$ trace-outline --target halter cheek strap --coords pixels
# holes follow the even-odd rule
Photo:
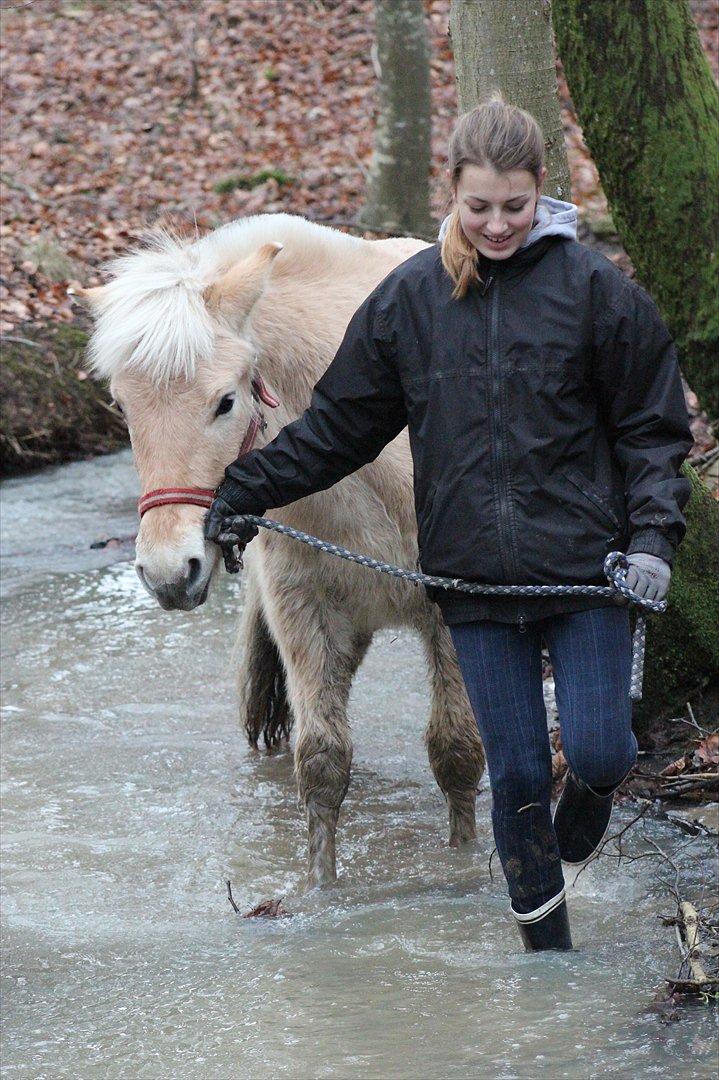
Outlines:
[[[150,509],[169,504],[194,505],[209,509],[215,497],[214,490],[189,487],[168,487],[155,489],[143,494],[138,503],[140,518]],[[262,413],[257,410],[253,415],[237,456],[243,456],[251,450],[259,432],[266,429],[267,423]],[[267,390],[261,377],[257,374],[252,381],[252,392],[256,400],[260,400],[273,409],[281,403]]]

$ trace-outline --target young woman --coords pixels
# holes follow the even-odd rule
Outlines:
[[[330,486],[372,459],[408,424],[411,441],[421,564],[426,573],[498,584],[604,584],[603,559],[613,548],[628,552],[628,583],[640,595],[660,599],[667,591],[673,554],[684,533],[689,483],[677,474],[692,442],[673,342],[650,297],[604,257],[576,242],[576,207],[540,194],[545,173],[543,136],[534,118],[496,95],[459,119],[448,146],[453,208],[440,233],[440,243],[418,253],[388,275],[354,314],[336,357],[317,384],[308,410],[265,447],[231,463],[207,518],[207,536],[215,540],[228,514],[259,514]],[[493,827],[515,917],[526,949],[571,949],[561,862],[582,863],[595,851],[608,827],[613,794],[636,760],[629,695],[630,635],[628,610],[608,600],[569,596],[511,599],[431,591],[450,630],[487,756],[493,796]],[[568,777],[553,820],[550,813],[551,759],[542,689],[541,646],[545,641],[553,664]],[[248,527],[243,543],[257,533]]]

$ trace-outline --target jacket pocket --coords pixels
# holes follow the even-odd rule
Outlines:
[[[611,504],[610,496],[599,489],[577,469],[571,468],[563,472],[564,477],[593,505],[612,526],[617,533],[622,532],[622,526],[618,516]]]

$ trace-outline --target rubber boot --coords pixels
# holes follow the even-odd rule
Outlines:
[[[532,912],[521,914],[510,909],[518,925],[519,931],[525,950],[529,952],[551,950],[568,951],[573,949],[564,890],[559,894]]]
[[[589,787],[568,770],[564,787],[555,811],[553,822],[562,861],[571,865],[579,865],[588,861],[601,845],[608,831],[612,812],[614,795],[619,784],[613,786],[611,790],[600,794]]]

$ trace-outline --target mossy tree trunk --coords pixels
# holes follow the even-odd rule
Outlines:
[[[569,169],[562,128],[555,70],[555,60],[549,2],[545,0],[529,3],[525,0],[452,0],[450,11],[450,31],[455,62],[460,114],[468,111],[492,90],[499,89],[507,101],[527,110],[538,120],[545,137],[547,175],[543,190],[551,197],[570,199]]]
[[[694,470],[685,464],[682,471],[692,482],[692,494],[686,510],[687,533],[677,552],[666,614],[649,616],[643,699],[635,706],[634,725],[641,742],[651,745],[686,738],[686,727],[682,732],[679,725],[667,725],[666,720],[687,715],[686,702],[690,703],[697,719],[714,726],[719,708],[719,504]]]
[[[640,280],[654,298],[677,343],[684,374],[710,416],[719,418],[719,306],[717,302],[717,240],[719,229],[719,97],[686,0],[553,0],[552,12],[557,44],[584,136],[612,208],[612,217]]]
[[[422,0],[375,0],[376,53],[378,72],[379,112],[376,125],[374,152],[368,182],[367,200],[358,220],[367,227],[429,238],[436,236],[436,227],[429,210],[429,178],[431,162],[431,127],[429,61],[429,43]]]

